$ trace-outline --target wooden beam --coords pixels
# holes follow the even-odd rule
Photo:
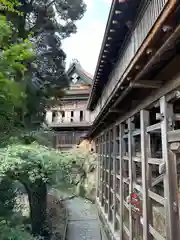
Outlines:
[[[164,178],[164,174],[162,174],[157,177],[158,178],[153,179],[152,186],[153,187],[157,185],[158,183],[162,182]]]
[[[140,80],[136,82],[131,82],[130,85],[132,88],[140,88],[155,89],[159,89],[162,85],[163,84],[162,81],[145,80],[144,80]]]
[[[158,89],[152,94],[149,96],[136,107],[134,108],[130,111],[124,114],[124,115],[120,117],[118,122],[116,123],[120,123],[124,121],[124,119],[131,117],[141,110],[141,109],[146,108],[151,104],[152,104],[156,101],[162,96],[165,95],[171,91],[180,87],[180,74],[178,74],[171,78],[171,81],[169,81],[162,86],[162,88]],[[171,68],[172,65],[176,65],[178,68],[178,61],[180,61],[180,57],[174,59],[170,64],[162,73],[162,79],[164,75],[167,75],[169,78],[169,74],[168,73]],[[161,75],[160,76],[161,78]]]
[[[171,101],[175,101],[179,99],[180,97],[180,89],[178,88],[176,89],[171,92],[167,94],[166,98],[167,102]]]
[[[176,130],[170,131],[168,133],[168,141],[169,143],[176,142],[180,142],[180,129]]]
[[[173,119],[175,121],[180,121],[180,114],[174,114]],[[160,113],[156,113],[156,120],[161,120],[162,117]]]
[[[168,19],[168,18],[170,15],[175,9],[177,4],[176,1],[178,0],[172,0],[171,2],[170,0],[167,6],[161,15],[156,22],[155,25],[150,33],[147,37],[132,61],[126,70],[125,74],[123,75],[125,78],[132,68],[144,53],[147,48],[147,47],[151,46],[152,43],[155,37],[157,32],[158,32],[160,28]],[[164,46],[168,44],[166,43],[157,51],[155,55],[159,55],[159,54]],[[153,56],[153,57],[151,60],[152,63],[156,57],[157,56]],[[168,40],[167,41],[171,40],[171,38]],[[141,75],[141,72],[140,73]]]

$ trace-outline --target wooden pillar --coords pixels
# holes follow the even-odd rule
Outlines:
[[[85,114],[84,118],[85,122],[90,122],[90,111],[86,110],[85,112],[84,110],[84,116]]]
[[[108,220],[110,220],[110,191],[111,191],[110,187],[111,173],[111,131],[112,130],[108,129],[108,185],[107,183],[108,187]]]
[[[116,161],[116,154],[117,150],[116,143],[116,125],[114,125],[113,130],[113,227],[115,231],[116,229],[116,187],[117,181],[116,174],[117,176]]]
[[[132,169],[133,171],[132,155],[132,123],[130,117],[128,120],[128,150],[129,166],[129,194],[131,194],[133,190],[133,173]],[[133,230],[132,213],[132,208],[130,203],[129,205],[129,231],[130,235],[129,236],[129,240],[133,240]]]
[[[80,111],[79,110],[75,110],[74,113],[74,118],[73,116],[74,122],[80,122]]]
[[[52,120],[53,114],[51,110],[47,110],[46,113],[45,119],[48,124],[51,124],[52,122]]]
[[[103,174],[104,166],[102,157],[103,151],[103,141],[102,136],[98,137],[100,138],[100,156],[99,154],[100,158],[101,172],[101,185],[100,183],[101,194],[100,198],[101,206],[102,206],[103,201],[103,197],[104,191],[103,193],[103,188],[104,182],[103,184],[104,179],[103,178]]]
[[[65,111],[65,118],[64,122],[67,123],[69,123],[71,119],[71,111]]]
[[[68,111],[64,111],[66,112],[63,114],[65,114],[64,121],[66,124],[68,121]]]
[[[96,179],[96,197],[99,198],[100,196],[100,173],[101,169],[100,158],[100,151],[99,138],[96,138],[95,143],[96,148],[97,160],[97,164]]]
[[[165,205],[165,209],[166,229],[166,239],[171,240],[178,239],[177,215],[174,210],[174,205],[176,193],[173,190],[173,186],[176,182],[176,180],[172,174],[173,172],[173,165],[172,158],[169,157],[169,155],[168,134],[167,136],[168,131],[172,129],[171,121],[173,118],[173,106],[167,103],[164,95],[160,100],[160,111],[162,119],[161,124],[162,144],[162,150],[163,158],[165,166],[164,175],[164,185]]]
[[[104,192],[104,179],[103,175],[104,177],[104,171],[103,173],[104,169],[104,165],[102,156],[103,152],[103,139],[101,134],[100,136],[100,156],[101,170],[101,197],[100,201],[101,199],[100,203],[101,201],[101,206],[103,206]]]
[[[124,201],[123,180],[123,163],[124,159],[123,161],[124,152],[125,148],[124,150],[124,142],[123,138],[124,132],[124,124],[121,123],[119,127],[119,152],[120,156],[119,154],[120,162],[120,239],[123,239],[123,215]]]
[[[150,233],[149,232],[149,223],[151,216],[148,216],[149,210],[148,205],[149,201],[151,201],[148,197],[148,191],[149,187],[148,182],[148,175],[147,177],[148,169],[148,137],[149,137],[146,131],[146,129],[149,125],[149,112],[145,110],[141,110],[140,115],[140,120],[141,140],[141,158],[142,178],[142,190],[143,204],[142,208],[143,226],[143,240],[152,240],[152,237]]]

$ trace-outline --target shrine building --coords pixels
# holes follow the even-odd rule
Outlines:
[[[92,82],[92,76],[84,70],[78,61],[74,60],[67,71],[68,78],[70,83],[68,89],[65,89],[65,94],[61,100],[53,107],[46,112],[46,122],[49,128],[51,128],[54,132],[54,147],[61,150],[65,150],[69,149],[78,144],[86,135],[91,123],[91,117],[90,112],[87,108],[87,101],[89,97],[90,89]]]

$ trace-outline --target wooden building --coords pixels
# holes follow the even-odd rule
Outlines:
[[[92,86],[91,92],[88,102],[88,108],[91,112],[93,124],[88,133],[89,138],[95,140],[98,159],[97,204],[101,219],[109,231],[109,239],[132,240],[173,240],[180,239],[179,204],[178,200],[180,183],[180,51],[179,0],[113,0]]]
[[[77,60],[74,60],[70,66],[67,72],[68,77],[70,82],[68,89],[65,90],[65,95],[60,101],[60,103],[53,107],[47,110],[46,115],[46,122],[49,127],[55,131],[54,146],[59,149],[64,150],[70,149],[70,148],[79,143],[80,139],[85,136],[90,126],[91,122],[90,116],[90,112],[87,108],[87,102],[89,95],[92,82],[92,78],[90,74],[85,71]]]

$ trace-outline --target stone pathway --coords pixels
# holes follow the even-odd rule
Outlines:
[[[66,200],[66,205],[69,212],[69,218],[67,234],[67,240],[107,240],[104,235],[101,232],[100,224],[98,219],[96,210],[94,205],[88,201],[78,197],[75,198],[71,200]]]

